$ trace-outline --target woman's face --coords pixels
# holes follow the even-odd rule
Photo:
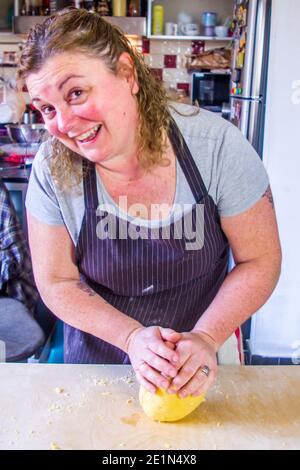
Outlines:
[[[116,157],[121,157],[132,154],[136,147],[136,131],[138,124],[138,112],[136,96],[139,87],[131,73],[115,75],[99,59],[88,57],[81,53],[63,53],[47,60],[39,72],[30,74],[26,81],[28,91],[34,104],[42,113],[48,132],[57,138],[67,147],[91,161],[98,163],[104,163]],[[124,70],[130,70],[130,57],[124,53],[120,58],[120,64],[125,66]]]

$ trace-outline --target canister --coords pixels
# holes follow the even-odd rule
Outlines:
[[[161,35],[163,34],[164,26],[164,7],[161,5],[154,5],[153,10],[152,35]]]
[[[113,16],[126,16],[127,4],[126,0],[113,0]]]
[[[202,17],[202,24],[203,26],[208,27],[216,26],[217,20],[217,13],[213,12],[203,12]]]

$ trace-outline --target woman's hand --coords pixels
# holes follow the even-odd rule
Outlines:
[[[179,361],[178,366],[179,372],[172,382],[169,389],[169,393],[178,393],[181,398],[190,395],[197,396],[207,391],[215,380],[217,369],[216,346],[212,338],[205,334],[199,331],[192,331],[190,332],[181,333],[182,338],[176,345],[176,351],[179,355]],[[206,365],[209,369],[208,377],[200,370]]]
[[[140,327],[133,331],[129,337],[127,350],[132,366],[141,385],[152,393],[155,393],[156,387],[168,389],[170,382],[170,378],[175,377],[178,371],[177,364],[179,360],[179,354],[174,349],[174,345],[181,339],[181,334],[171,329],[154,326],[149,327]]]

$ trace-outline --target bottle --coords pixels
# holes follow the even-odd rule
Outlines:
[[[85,9],[91,12],[96,12],[96,5],[94,0],[85,0],[83,3],[83,5],[84,9]]]
[[[126,16],[127,4],[126,0],[113,0],[113,16]]]
[[[49,0],[43,0],[42,5],[43,14],[46,16],[50,14],[50,5]]]
[[[101,16],[109,16],[110,11],[109,6],[107,1],[98,1],[97,9],[97,13]]]
[[[128,5],[128,16],[131,17],[137,17],[141,16],[140,5],[140,1],[138,0],[129,0]]]
[[[50,0],[49,3],[50,14],[56,13],[55,12],[57,9],[57,4],[56,0]]]
[[[161,35],[163,34],[164,18],[164,7],[161,5],[154,5],[153,10],[152,35]]]

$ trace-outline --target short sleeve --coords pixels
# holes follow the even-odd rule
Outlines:
[[[237,215],[251,208],[262,197],[269,185],[269,178],[262,162],[255,150],[238,129],[231,124],[225,131],[223,140],[219,154],[216,195],[217,197],[217,204],[220,217],[227,217]]]
[[[27,211],[41,222],[51,225],[62,225],[64,222],[56,195],[55,190],[47,162],[47,143],[44,143],[40,148],[35,157],[33,162],[26,198],[26,207]]]

